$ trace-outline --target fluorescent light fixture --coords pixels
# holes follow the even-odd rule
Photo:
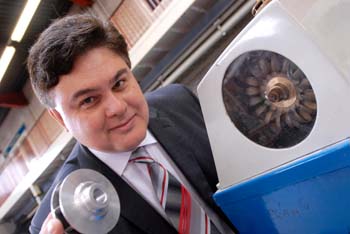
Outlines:
[[[20,42],[37,8],[40,3],[41,0],[27,0],[26,6],[24,8],[19,19],[13,32],[11,36],[11,40],[15,41]]]
[[[4,75],[6,71],[8,66],[10,63],[15,52],[15,48],[11,46],[7,46],[4,51],[2,55],[1,54],[0,63],[0,81],[2,80],[3,76]]]

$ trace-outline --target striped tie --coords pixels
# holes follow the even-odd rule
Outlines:
[[[153,188],[166,214],[170,220],[173,226],[177,229],[180,234],[210,234],[210,220],[204,211],[192,197],[186,188],[162,165],[151,158],[143,147],[140,147],[133,152],[129,162],[134,163],[143,163],[147,165],[148,170],[153,186]]]

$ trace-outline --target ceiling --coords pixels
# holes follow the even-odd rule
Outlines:
[[[28,75],[25,64],[29,49],[40,33],[42,31],[49,25],[52,20],[66,14],[73,2],[69,0],[42,0],[25,34],[20,43],[14,42],[10,39],[12,32],[23,9],[27,0],[0,0],[0,56],[7,45],[11,45],[16,48],[16,52],[3,78],[0,83],[0,103],[2,102],[1,97],[9,93],[17,92],[21,92],[23,86],[28,78]],[[10,109],[0,104],[0,126]]]

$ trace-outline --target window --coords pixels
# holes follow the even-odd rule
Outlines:
[[[153,10],[159,5],[162,0],[145,0],[151,9]]]

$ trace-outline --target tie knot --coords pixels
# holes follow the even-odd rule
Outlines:
[[[133,151],[129,160],[129,162],[146,163],[151,163],[155,162],[153,158],[150,157],[145,148],[141,146],[142,147],[139,147],[135,150]]]
[[[144,156],[148,156],[148,152],[146,150],[143,146],[141,146],[137,148],[132,152],[131,157],[131,158]]]

